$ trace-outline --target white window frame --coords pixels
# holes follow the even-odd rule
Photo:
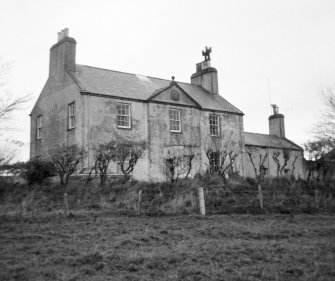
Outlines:
[[[43,136],[43,130],[42,132],[43,126],[43,122],[42,115],[38,115],[40,116],[37,116],[36,121],[36,136],[37,140],[41,140]]]
[[[179,109],[174,108],[170,108],[169,113],[169,118],[170,132],[182,133],[181,122],[181,110]],[[177,123],[179,128],[177,130],[174,128]],[[172,113],[176,113],[177,111],[177,114],[176,115]],[[176,117],[178,118],[175,118]]]
[[[124,103],[118,103],[116,106],[117,124],[117,128],[130,129],[131,129],[131,108],[130,104]],[[129,124],[127,125],[120,125],[120,122],[126,122]],[[121,119],[125,118],[125,120],[119,120],[119,117],[123,118]]]
[[[216,137],[220,136],[220,120],[219,115],[215,114],[210,114],[209,117],[209,123],[210,135],[213,136],[218,136]],[[212,130],[213,132],[215,128],[216,130],[216,134],[214,133],[213,135]],[[215,118],[213,119],[211,118]],[[216,121],[215,119],[216,118]],[[216,123],[218,124],[215,124]]]
[[[68,104],[68,128],[69,130],[75,128],[76,126],[76,104],[75,102],[71,102],[73,103]]]

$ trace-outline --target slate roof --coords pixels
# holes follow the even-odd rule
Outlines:
[[[255,133],[244,132],[245,141],[245,145],[259,146],[263,147],[276,148],[284,148],[298,150],[303,150],[302,148],[291,141],[285,138],[284,139],[280,139],[279,137],[272,135],[263,134]]]
[[[141,100],[148,100],[156,90],[168,87],[171,81],[163,79],[134,74],[98,68],[76,64],[76,72],[68,72],[76,82],[83,92],[125,98]],[[202,109],[216,110],[239,114],[244,114],[239,110],[219,95],[214,95],[209,92],[200,86],[189,84],[190,83],[177,82],[178,85],[200,105]]]

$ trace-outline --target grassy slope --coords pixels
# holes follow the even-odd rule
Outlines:
[[[91,213],[78,213],[71,220],[55,215],[44,217],[17,220],[7,217],[0,217],[0,280],[176,280],[335,280],[335,216],[249,216],[245,215],[200,217],[196,216],[161,217],[119,217],[106,213],[96,213],[97,217]]]

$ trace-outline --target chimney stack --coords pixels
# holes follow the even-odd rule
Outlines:
[[[276,105],[274,104],[272,105],[273,109],[273,115],[269,116],[269,133],[270,135],[274,135],[280,138],[285,138],[285,132],[284,115],[279,113],[279,107]]]
[[[75,67],[76,63],[75,61],[76,53],[76,42],[74,38],[69,37],[69,30],[70,29],[66,28],[58,32],[58,42],[51,47],[50,52],[49,76],[49,77],[59,81],[64,79],[66,70],[71,71],[75,71]]]
[[[191,77],[191,84],[201,86],[208,91],[213,94],[216,95],[218,94],[218,82],[217,71],[215,68],[211,67],[211,63],[210,54],[212,50],[210,46],[210,48],[205,47],[205,51],[202,51],[202,55],[204,56],[204,61],[201,62],[196,64],[196,73],[194,73]]]

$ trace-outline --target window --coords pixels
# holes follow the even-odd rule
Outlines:
[[[176,109],[170,109],[169,113],[170,125],[170,131],[173,132],[181,132],[181,123],[180,114],[180,110]]]
[[[117,127],[120,128],[131,128],[130,115],[130,105],[128,104],[123,104],[119,103],[121,104],[117,104]]]
[[[37,125],[37,137],[38,141],[40,139],[42,139],[42,115],[41,115],[39,116],[38,116],[36,121]]]
[[[210,152],[208,156],[209,156],[209,162],[210,170],[210,174],[214,174],[212,173],[217,172],[220,164],[220,153],[218,152]]]
[[[75,128],[76,123],[75,114],[75,102],[74,102],[68,105],[68,129],[72,129]]]
[[[219,136],[219,116],[217,115],[210,114],[209,117],[210,133],[211,136]]]
[[[267,168],[262,165],[260,168],[260,175],[265,176],[269,175],[268,174],[268,168]]]

